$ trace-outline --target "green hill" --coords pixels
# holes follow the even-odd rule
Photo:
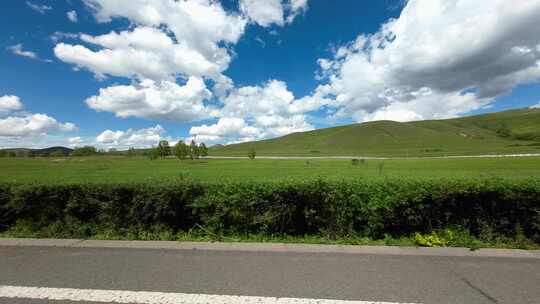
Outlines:
[[[259,156],[390,156],[398,157],[417,156],[466,155],[512,153],[540,153],[540,109],[523,109],[452,119],[419,121],[403,123],[391,121],[379,121],[356,124],[291,134],[278,138],[253,142],[214,147],[210,151],[210,156],[246,156],[248,151],[254,149]]]

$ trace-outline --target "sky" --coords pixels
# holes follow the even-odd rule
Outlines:
[[[92,145],[103,148],[149,147],[164,139],[173,142],[193,139],[208,145],[234,143],[278,137],[291,133],[353,123],[380,120],[406,121],[449,118],[519,108],[540,107],[540,0],[408,0],[350,1],[346,0],[129,0],[89,0],[1,0],[0,7],[4,17],[0,19],[0,148]]]

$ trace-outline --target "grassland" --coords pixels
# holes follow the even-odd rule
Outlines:
[[[152,161],[142,157],[121,157],[24,158],[8,158],[0,159],[0,182],[9,182],[26,183],[30,182],[51,183],[89,183],[161,181],[177,179],[189,179],[206,182],[243,181],[266,181],[299,180],[322,178],[332,180],[377,179],[392,177],[412,179],[469,178],[485,178],[496,177],[514,179],[540,178],[540,157],[504,158],[418,159],[388,160],[367,160],[354,166],[350,160],[280,160],[258,159],[253,160],[241,159],[236,160],[224,159],[187,160],[181,162],[173,158]]]
[[[246,156],[248,151],[253,149],[260,155],[299,155],[317,156],[321,155],[366,156],[387,156],[391,157],[465,155],[526,153],[540,153],[540,109],[524,109],[466,117],[454,119],[421,121],[402,123],[391,121],[378,121],[337,127],[293,134],[274,139],[211,148],[210,155]]]

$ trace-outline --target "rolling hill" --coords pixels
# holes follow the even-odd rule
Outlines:
[[[392,121],[377,121],[336,127],[292,134],[273,139],[210,148],[210,156],[245,156],[253,148],[259,156],[386,156],[390,157],[464,155],[523,153],[540,153],[540,109],[521,109],[452,119],[419,121],[403,123]]]

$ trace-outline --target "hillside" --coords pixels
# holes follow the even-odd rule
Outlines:
[[[397,157],[418,156],[465,155],[509,153],[540,153],[540,109],[523,109],[452,119],[419,121],[403,123],[392,121],[377,121],[316,130],[307,132],[296,133],[273,139],[211,148],[210,155],[215,156],[246,156],[249,150],[254,149],[259,156],[330,156],[392,156]]]

